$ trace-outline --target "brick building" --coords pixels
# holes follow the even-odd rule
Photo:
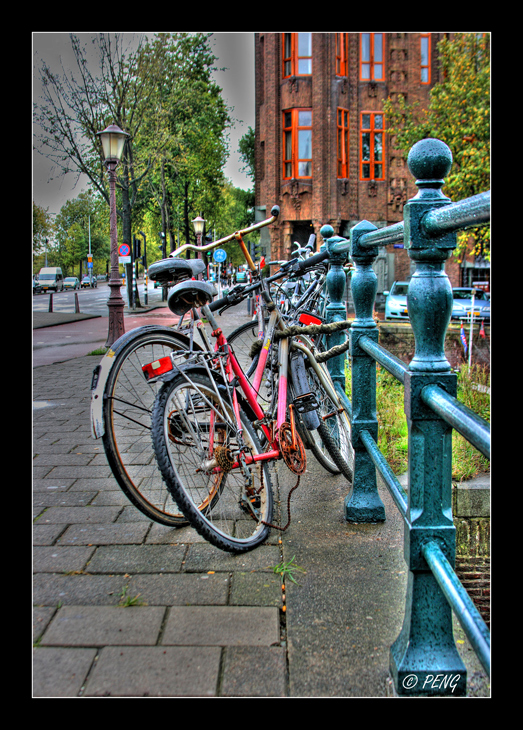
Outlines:
[[[401,152],[393,147],[394,140],[384,133],[383,107],[386,98],[402,94],[427,106],[431,87],[438,81],[437,45],[444,33],[255,33],[256,128],[256,172],[255,187],[257,218],[261,220],[268,215],[272,205],[279,204],[281,211],[279,221],[270,231],[263,229],[262,246],[271,258],[288,258],[292,241],[306,243],[311,233],[318,234],[322,225],[330,223],[338,235],[348,237],[350,228],[364,218],[380,227],[403,220],[403,204],[418,191]],[[390,246],[382,249],[375,266],[378,277],[378,293],[390,287],[393,281],[410,278],[410,261],[405,249]],[[453,286],[463,285],[464,278],[457,263],[449,259],[446,269]]]

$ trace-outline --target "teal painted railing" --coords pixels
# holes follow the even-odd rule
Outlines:
[[[347,318],[343,298],[345,276],[342,266],[348,252],[354,265],[351,281],[355,318],[350,328],[351,400],[345,394],[344,354],[328,361],[332,378],[350,413],[354,464],[353,488],[345,501],[345,518],[354,522],[377,522],[385,520],[385,510],[377,489],[376,470],[380,473],[405,521],[404,553],[409,573],[404,624],[390,651],[390,668],[398,695],[462,695],[466,693],[467,672],[454,643],[452,624],[453,609],[486,672],[490,675],[490,636],[488,628],[454,572],[455,558],[455,529],[452,516],[451,475],[452,428],[456,429],[486,456],[490,456],[490,425],[456,399],[457,377],[445,356],[444,342],[452,311],[452,288],[443,267],[456,245],[456,230],[490,222],[490,191],[453,204],[440,190],[453,162],[449,147],[437,139],[425,139],[412,146],[407,163],[420,192],[404,206],[404,222],[380,229],[365,220],[352,228],[349,241],[334,235],[331,225],[320,230],[331,256],[327,284],[330,302],[327,308],[327,321],[337,321]],[[378,343],[378,328],[373,318],[378,279],[372,267],[380,247],[401,241],[416,266],[407,293],[408,312],[415,340],[415,354],[408,367]],[[408,493],[404,490],[378,447],[378,423],[376,413],[376,362],[403,383],[409,438]],[[340,343],[342,333],[330,336],[329,347]]]

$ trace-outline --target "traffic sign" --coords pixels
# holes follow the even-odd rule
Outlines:
[[[219,263],[225,261],[227,257],[227,252],[223,249],[219,249],[219,248],[214,251],[213,256],[214,260]]]
[[[122,256],[129,256],[130,254],[130,246],[127,244],[121,244],[119,247],[119,255]]]

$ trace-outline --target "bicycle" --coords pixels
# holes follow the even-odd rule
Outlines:
[[[268,464],[280,459],[298,476],[294,492],[306,467],[305,447],[297,426],[296,411],[307,431],[318,430],[331,456],[348,478],[352,478],[350,435],[350,427],[344,407],[332,384],[326,368],[318,363],[304,329],[300,328],[299,341],[295,340],[270,296],[269,282],[287,274],[280,271],[273,276],[212,302],[212,288],[202,282],[181,282],[169,292],[168,305],[174,313],[181,314],[197,304],[210,324],[216,343],[214,352],[195,353],[183,364],[168,355],[158,363],[159,378],[164,383],[158,393],[153,409],[151,434],[158,467],[171,494],[190,524],[207,540],[220,549],[236,553],[253,549],[265,541],[271,528],[285,530],[288,526],[283,527],[272,524],[274,501]],[[259,287],[270,314],[252,383],[247,379],[213,314]],[[271,345],[279,333],[277,357],[273,362],[277,372],[277,387],[269,407],[264,410],[259,403],[259,388],[268,362]],[[327,258],[328,252],[322,252],[294,265],[292,270],[305,272]],[[329,407],[322,406],[310,388],[305,359],[317,379],[316,385]],[[348,321],[328,327],[347,328]],[[332,419],[336,428],[329,429],[325,422]]]
[[[91,431],[94,439],[101,439],[110,468],[119,486],[133,505],[150,519],[170,527],[186,525],[187,521],[173,500],[158,471],[150,437],[152,408],[159,385],[155,380],[145,381],[142,369],[143,363],[156,363],[168,354],[182,363],[196,351],[207,351],[211,347],[196,309],[193,308],[189,322],[181,317],[175,328],[155,325],[136,328],[125,334],[116,341],[94,369],[91,384]],[[200,276],[206,268],[202,259],[185,259],[175,258],[188,249],[205,251],[256,230],[277,220],[279,209],[275,205],[268,219],[214,242],[211,246],[201,248],[188,244],[178,249],[169,258],[151,266],[153,276],[166,285],[170,281],[177,283]],[[245,256],[256,269],[242,241]]]

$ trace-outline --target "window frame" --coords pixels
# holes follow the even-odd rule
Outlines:
[[[350,148],[349,143],[349,110],[342,107],[338,107],[336,120],[337,126],[337,178],[349,178],[349,160],[350,162],[349,152]],[[340,124],[340,114],[342,118]]]
[[[384,112],[378,111],[361,111],[360,116],[359,174],[360,181],[385,181],[385,137]],[[369,160],[363,160],[363,134],[369,134]],[[376,145],[376,134],[381,134],[381,159],[376,161],[375,157]],[[363,127],[363,115],[369,115],[370,119],[370,125]],[[363,165],[368,163],[370,175],[365,177],[363,174]],[[375,164],[381,165],[381,176],[375,176]],[[375,118],[377,115],[381,116],[381,127],[376,128],[375,123]]]
[[[360,81],[369,83],[370,82],[385,82],[385,33],[373,33],[360,33],[360,56],[359,71]],[[369,61],[363,61],[363,36],[369,36]],[[376,36],[381,36],[381,61],[375,62],[375,56]],[[375,66],[377,66],[381,64],[382,70],[382,74],[379,78],[375,76]],[[369,77],[367,78],[363,76],[363,67],[364,65],[369,67]]]
[[[348,32],[343,33],[336,33],[336,40],[335,55],[336,61],[335,72],[337,76],[348,76]]]
[[[312,76],[312,32],[308,33],[310,44],[310,56],[299,56],[299,32],[294,32],[290,33],[281,33],[282,53],[282,78],[289,78],[293,76]],[[310,71],[307,73],[299,73],[299,62],[304,59],[310,59]],[[290,54],[286,56],[286,45],[287,37],[290,41]],[[288,74],[285,67],[289,65],[290,71]]]
[[[282,117],[282,177],[284,180],[297,179],[312,179],[312,132],[313,128],[312,123],[312,108],[299,107],[283,110]],[[310,130],[311,154],[311,158],[299,158],[299,134],[300,130]],[[299,175],[299,167],[302,162],[309,162],[311,175]],[[299,124],[299,118],[300,112],[308,112],[311,116],[311,124]],[[286,142],[288,133],[291,133],[291,157],[286,157],[287,147]],[[291,114],[291,123],[287,126],[286,119],[287,114]],[[291,175],[287,174],[287,165],[290,165]]]
[[[424,86],[431,84],[431,33],[420,33],[420,84]],[[427,63],[423,65],[423,43],[425,40],[427,43]],[[423,80],[423,72],[426,70],[427,76],[427,80]]]

